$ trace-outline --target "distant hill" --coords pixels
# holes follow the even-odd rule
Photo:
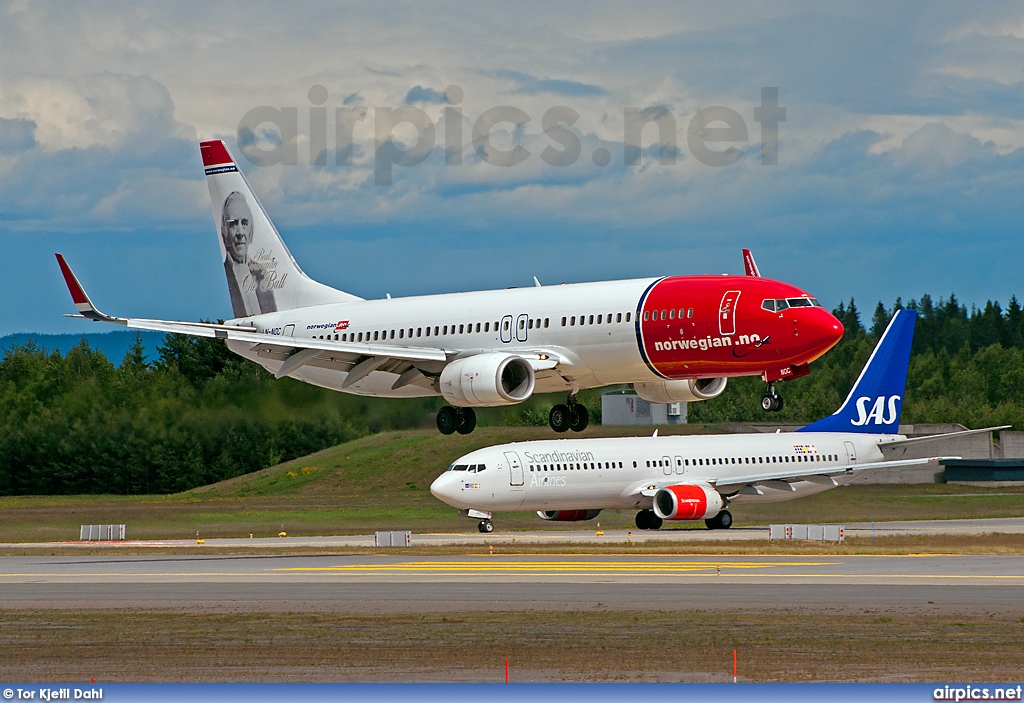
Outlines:
[[[50,350],[56,349],[65,354],[85,337],[91,348],[101,352],[116,365],[120,364],[132,342],[136,333],[135,331],[119,330],[104,333],[70,334],[52,334],[18,333],[0,337],[0,354],[14,347],[23,346],[31,340],[38,346]],[[139,333],[145,346],[147,358],[152,362],[158,358],[157,348],[164,342],[165,333],[144,331]]]

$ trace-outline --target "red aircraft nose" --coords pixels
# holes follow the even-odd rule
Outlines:
[[[819,356],[831,348],[841,340],[844,334],[844,326],[835,316],[823,308],[817,308],[814,315],[809,317],[805,324],[801,321],[801,327],[809,328],[810,333],[815,341]]]

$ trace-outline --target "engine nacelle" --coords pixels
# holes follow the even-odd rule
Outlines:
[[[632,384],[639,397],[652,403],[660,403],[695,402],[715,398],[725,390],[727,378],[723,377],[699,379],[668,380],[657,382]]]
[[[519,356],[499,353],[486,353],[455,360],[443,368],[439,381],[439,389],[443,397],[451,404],[463,407],[496,406],[518,403],[527,399],[532,395],[535,385],[535,373],[529,362]]]
[[[655,514],[664,520],[698,520],[715,517],[723,508],[724,502],[720,494],[709,486],[697,484],[681,484],[665,487],[657,491],[653,499],[653,506]]]
[[[578,521],[589,520],[597,517],[601,511],[600,509],[592,509],[588,510],[568,510],[546,511],[537,511],[538,515],[545,520],[554,521]]]

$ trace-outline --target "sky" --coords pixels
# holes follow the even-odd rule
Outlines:
[[[314,278],[365,298],[529,285],[681,274],[742,273],[741,247],[751,247],[763,274],[801,286],[830,307],[853,296],[867,319],[876,302],[953,294],[969,305],[1024,295],[1020,263],[1024,258],[1024,5],[1018,2],[445,3],[0,2],[0,243],[6,254],[0,333],[100,331],[90,323],[61,317],[74,310],[52,254],[63,252],[100,309],[121,316],[192,320],[230,317],[230,305],[197,141],[224,139],[302,268]],[[764,89],[775,89],[786,119],[777,123],[776,165],[762,105]],[[628,159],[637,109],[663,115],[640,130],[639,159]],[[347,119],[361,107],[367,116],[349,129]],[[511,154],[526,155],[520,164],[500,165]],[[420,124],[388,122],[411,114]]]

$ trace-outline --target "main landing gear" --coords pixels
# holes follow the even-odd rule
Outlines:
[[[494,530],[494,526],[491,520],[485,519],[478,524],[478,528],[479,532],[484,533],[492,533]]]
[[[549,414],[549,424],[555,432],[562,433],[571,429],[576,432],[582,432],[589,425],[589,413],[586,407],[575,400],[575,394],[571,394],[568,398],[567,403],[554,405]]]
[[[705,523],[708,529],[728,529],[733,523],[733,519],[731,513],[727,510],[722,510],[713,518],[706,519]]]
[[[471,408],[467,408],[447,406],[443,406],[438,412],[436,418],[436,424],[438,429],[442,434],[449,435],[457,431],[461,434],[469,434],[476,428],[476,418],[475,411]]]
[[[663,520],[659,517],[651,510],[645,510],[638,511],[635,519],[635,523],[638,529],[643,530],[655,530],[660,529],[663,524]]]
[[[774,384],[768,384],[768,387],[764,396],[761,401],[762,409],[767,412],[775,412],[781,410],[784,406],[783,398],[777,394]]]

